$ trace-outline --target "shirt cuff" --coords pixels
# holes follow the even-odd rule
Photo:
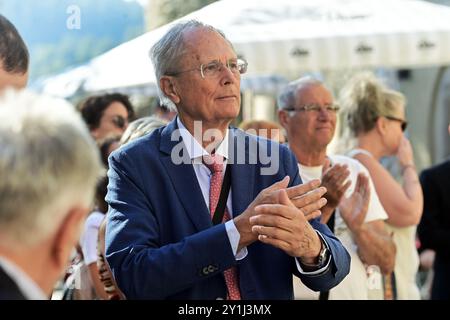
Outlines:
[[[247,255],[248,251],[246,247],[242,248],[239,252],[237,252],[239,244],[240,239],[240,235],[235,225],[233,220],[231,219],[225,223],[225,226],[228,237],[232,248],[233,254],[234,255],[236,260],[240,260],[244,259]]]
[[[330,254],[328,258],[328,260],[325,266],[317,270],[313,271],[307,272],[302,269],[301,264],[298,258],[295,258],[296,265],[298,270],[301,274],[308,275],[319,275],[326,272],[328,269],[330,265],[331,261],[331,251],[327,243],[321,233],[316,230],[317,233],[321,239],[322,243],[324,243],[327,249],[329,250]]]

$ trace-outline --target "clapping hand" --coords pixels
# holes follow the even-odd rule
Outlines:
[[[342,200],[339,206],[341,216],[348,227],[351,231],[355,233],[359,231],[363,224],[365,220],[367,214],[370,197],[369,179],[362,173],[360,173],[357,178],[355,189],[351,196],[347,198],[345,196]]]

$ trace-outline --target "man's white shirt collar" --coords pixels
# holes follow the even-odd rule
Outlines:
[[[177,117],[177,124],[180,131],[181,136],[186,147],[188,153],[191,160],[195,160],[199,159],[201,161],[202,157],[209,154],[187,129],[181,121],[179,117]],[[223,140],[215,152],[217,154],[223,156],[225,161],[228,159],[228,148],[229,130],[227,129]]]

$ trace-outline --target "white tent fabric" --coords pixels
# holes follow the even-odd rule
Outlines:
[[[91,67],[87,65],[82,65],[68,70],[57,75],[52,77],[39,80],[34,84],[35,90],[42,91],[47,94],[63,98],[68,98],[72,96],[82,87],[84,83],[89,77],[93,76]]]
[[[450,8],[418,0],[270,0],[222,0],[205,7],[179,20],[196,19],[221,29],[233,44],[239,56],[244,57],[249,63],[248,76],[254,78],[263,75],[275,75],[291,78],[298,76],[301,72],[334,70],[344,68],[375,67],[392,67],[401,68],[448,64],[450,60]],[[88,91],[101,91],[127,87],[146,86],[154,86],[155,81],[152,67],[148,54],[150,47],[170,28],[169,24],[141,36],[114,49],[94,59],[90,65],[92,72],[84,84],[84,89]]]

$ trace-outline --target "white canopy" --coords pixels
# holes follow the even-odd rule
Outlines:
[[[34,85],[35,89],[39,91],[43,91],[47,94],[64,98],[69,98],[77,93],[80,88],[89,77],[93,76],[92,72],[92,68],[88,65],[82,65],[61,73],[57,75],[52,77],[39,80]]]
[[[243,57],[249,62],[248,75],[243,77],[244,85],[246,80],[263,75],[275,75],[291,78],[299,76],[301,72],[363,67],[392,67],[401,68],[448,64],[450,60],[450,8],[418,0],[270,0],[222,0],[205,7],[179,20],[197,19],[222,30],[234,46],[239,56]],[[88,91],[101,91],[129,87],[144,86],[154,92],[154,73],[148,54],[151,47],[168,29],[172,23],[140,36],[94,59],[90,65],[92,71],[84,84],[84,89]]]

